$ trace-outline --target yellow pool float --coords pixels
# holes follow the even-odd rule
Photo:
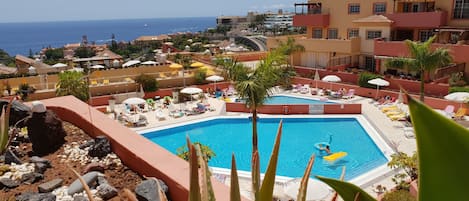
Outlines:
[[[335,152],[337,153],[333,153],[329,155],[323,157],[324,160],[330,161],[334,161],[342,158],[346,156],[347,156],[347,152]]]

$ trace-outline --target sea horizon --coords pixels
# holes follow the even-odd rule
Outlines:
[[[11,57],[17,54],[28,55],[30,49],[35,53],[46,47],[58,48],[71,43],[79,43],[85,34],[90,42],[94,42],[98,44],[102,44],[108,42],[114,33],[117,41],[123,41],[128,42],[144,35],[152,35],[169,34],[181,32],[195,32],[204,31],[209,28],[216,27],[216,17],[169,17],[167,18],[109,19],[71,21],[67,20],[63,21],[31,22],[18,22],[0,23],[0,48],[7,52]]]
[[[146,18],[148,17],[142,18],[125,18],[105,19],[95,19],[71,20],[60,20],[40,21],[18,21],[4,22],[0,22],[0,24],[18,24],[37,23],[54,23],[73,22],[91,22],[102,21],[129,20],[143,20],[162,19],[176,19],[185,18],[183,19],[192,18],[214,18],[216,21],[217,16],[200,16],[196,17],[186,16],[181,16],[177,17],[160,17]]]

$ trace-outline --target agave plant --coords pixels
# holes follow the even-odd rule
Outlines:
[[[2,109],[2,112],[0,118],[0,155],[1,155],[7,150],[11,137],[9,131],[9,119],[12,99],[7,106],[7,107]]]

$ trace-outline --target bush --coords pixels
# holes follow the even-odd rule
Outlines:
[[[398,191],[393,191],[385,193],[385,194],[382,199],[382,201],[416,201],[416,198],[411,195],[408,191],[402,190],[396,190]]]
[[[467,87],[450,87],[449,89],[449,93],[458,92],[469,92],[469,88]]]
[[[451,76],[448,81],[449,85],[452,86],[465,86],[466,84],[465,78],[464,77],[464,73],[462,72],[457,72],[459,73],[455,73],[451,74]]]
[[[199,145],[201,149],[201,153],[204,155],[204,159],[208,162],[209,162],[211,158],[216,156],[215,152],[209,147],[199,142],[195,142],[192,144],[196,145]],[[188,145],[184,145],[178,148],[177,148],[176,152],[177,156],[187,161],[189,161],[190,154],[188,149],[187,146]]]
[[[205,69],[199,69],[195,72],[194,76],[196,84],[200,84],[204,83],[206,78],[207,72],[207,70]]]
[[[358,84],[360,87],[371,88],[376,88],[376,85],[369,84],[368,81],[377,78],[382,78],[382,76],[370,73],[364,72],[365,73],[361,73],[358,80]]]
[[[142,75],[137,76],[135,80],[137,83],[143,86],[144,91],[151,92],[153,92],[157,90],[158,88],[158,84],[156,79],[149,75],[144,74],[140,74]]]

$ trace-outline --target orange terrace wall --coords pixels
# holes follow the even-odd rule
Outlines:
[[[303,105],[297,104],[299,105],[265,105],[257,109],[258,113],[267,114],[309,114],[309,105]],[[324,104],[324,110],[323,114],[361,114],[361,104]],[[245,104],[241,103],[226,103],[226,112],[243,112],[248,113],[250,112],[249,108],[246,108]]]
[[[172,200],[179,201],[185,201],[188,199],[189,187],[189,166],[187,162],[148,140],[142,136],[120,124],[102,113],[90,107],[85,103],[72,96],[65,96],[50,99],[42,100],[48,109],[52,110],[63,120],[71,123],[82,129],[92,137],[103,135],[108,137],[111,142],[112,149],[128,167],[142,175],[150,177],[156,177],[162,179],[169,187],[169,192]],[[229,188],[214,179],[212,179],[216,200],[229,200]]]
[[[386,80],[390,82],[390,85],[384,89],[390,89],[398,91],[401,87],[405,89],[411,93],[420,93],[420,81],[411,80],[396,78],[389,77],[385,77]],[[321,78],[327,75],[336,75],[340,77],[343,83],[347,83],[358,84],[359,74],[349,72],[341,71],[329,71],[322,69],[318,69],[318,73]],[[441,81],[439,79],[438,82],[425,83],[425,94],[432,96],[437,96],[441,97],[448,94],[449,89],[449,85],[442,83],[437,83]],[[304,77],[306,76],[314,79],[315,69],[311,68],[301,67],[295,67],[297,73]],[[313,80],[309,79],[304,81],[310,81],[304,84],[309,84]],[[321,80],[317,82],[322,82]]]

